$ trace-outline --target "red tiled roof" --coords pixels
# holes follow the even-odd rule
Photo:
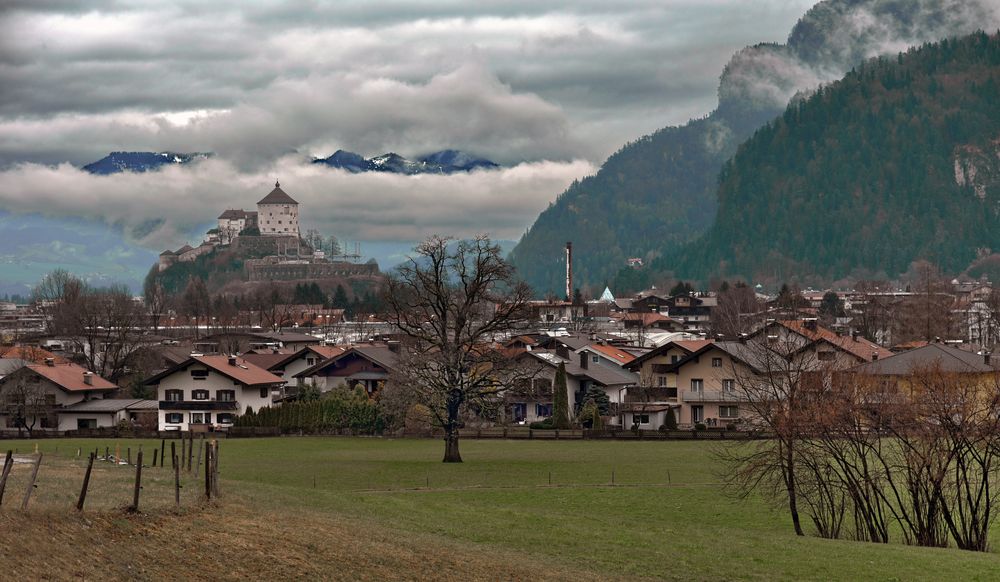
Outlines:
[[[87,369],[72,363],[57,363],[50,365],[44,364],[32,364],[27,366],[28,369],[52,382],[67,392],[72,392],[98,390],[116,390],[118,386],[95,374],[91,375],[91,384],[87,384],[84,380]]]
[[[236,366],[229,363],[230,357],[225,355],[214,355],[210,356],[192,356],[193,359],[233,379],[250,386],[264,384],[271,384],[284,382],[281,378],[254,364],[241,357],[235,357]]]
[[[45,362],[46,359],[51,358],[57,363],[67,363],[70,361],[61,356],[58,356],[40,347],[34,346],[14,345],[16,346],[0,346],[0,358],[11,359],[18,359],[41,364]]]
[[[614,361],[622,365],[632,361],[637,357],[614,346],[598,344],[591,344],[588,348],[605,355]]]
[[[894,355],[891,351],[861,337],[855,338],[848,335],[840,335],[833,331],[818,325],[813,329],[806,328],[806,322],[799,320],[781,320],[778,324],[813,341],[823,340],[834,345],[866,362],[873,360],[873,355],[883,358]]]
[[[695,352],[714,342],[711,340],[677,340],[672,343],[691,353]]]

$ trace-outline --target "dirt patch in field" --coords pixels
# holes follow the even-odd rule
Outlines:
[[[332,516],[298,510],[255,512],[232,500],[224,504],[132,515],[117,511],[82,513],[43,511],[23,513],[5,509],[0,516],[0,561],[4,570],[2,577],[39,580],[157,580],[172,579],[217,580],[276,579],[365,580],[596,580],[593,574],[554,567],[516,553],[419,534],[403,534]]]

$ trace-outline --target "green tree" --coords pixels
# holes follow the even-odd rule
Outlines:
[[[345,290],[343,286],[338,283],[333,296],[332,305],[334,308],[341,309],[346,309],[350,304],[350,303]]]
[[[676,416],[672,407],[667,409],[665,417],[664,425],[667,430],[677,430],[677,420]]]
[[[564,363],[560,363],[555,378],[553,386],[553,420],[554,428],[559,429],[570,429],[568,394],[567,389],[566,372]]]

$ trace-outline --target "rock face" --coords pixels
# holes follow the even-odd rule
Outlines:
[[[313,163],[349,171],[353,173],[368,172],[384,172],[408,175],[423,174],[448,174],[478,170],[498,169],[499,165],[489,160],[472,156],[464,152],[449,149],[437,152],[412,160],[391,152],[367,159],[356,153],[339,150],[329,157],[314,160]]]
[[[610,157],[598,173],[575,183],[541,214],[510,255],[520,273],[539,295],[560,290],[565,269],[562,248],[566,241],[573,240],[576,281],[596,292],[615,277],[631,257],[644,258],[646,263],[696,238],[710,227],[718,209],[717,178],[724,162],[732,157],[740,143],[782,112],[791,100],[804,98],[821,83],[834,82],[868,57],[895,53],[923,43],[1000,27],[1000,13],[993,0],[827,0],[812,7],[792,29],[786,44],[761,44],[740,50],[725,68],[720,79],[718,108],[707,116],[682,126],[665,128],[628,144]]]
[[[986,200],[989,194],[994,199],[1000,197],[1000,138],[990,141],[985,147],[969,144],[955,147],[954,160],[955,183],[960,187],[970,189],[979,200]]]

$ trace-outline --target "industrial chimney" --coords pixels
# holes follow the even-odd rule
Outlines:
[[[566,301],[569,302],[573,300],[572,273],[572,243],[567,241],[566,246]]]

